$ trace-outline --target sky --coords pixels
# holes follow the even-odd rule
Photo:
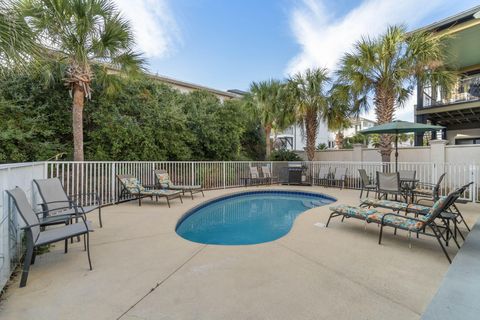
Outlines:
[[[362,36],[375,36],[383,32],[388,25],[403,24],[410,30],[429,24],[480,4],[478,0],[366,0],[360,1],[346,0],[119,0],[114,0],[125,17],[130,20],[135,33],[137,50],[141,51],[147,59],[149,72],[221,90],[233,89],[248,90],[250,82],[276,78],[281,79],[310,67],[325,67],[333,71],[343,53],[350,50],[352,44]],[[396,113],[398,119],[413,121],[413,96],[404,108]],[[374,118],[373,114],[366,114],[368,118]]]

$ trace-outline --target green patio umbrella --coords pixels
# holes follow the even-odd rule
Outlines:
[[[414,123],[400,120],[396,120],[392,122],[379,125],[360,131],[360,133],[365,134],[395,134],[395,168],[398,172],[398,134],[403,133],[420,133],[430,131],[436,131],[444,129],[445,127],[435,125],[431,125],[419,123]]]

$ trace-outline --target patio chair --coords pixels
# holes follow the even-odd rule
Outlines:
[[[250,177],[250,179],[251,183],[262,184],[262,183],[266,183],[266,181],[269,181],[264,177],[260,177],[260,175],[258,171],[258,169],[255,165],[255,167],[249,167]]]
[[[154,170],[154,172],[156,183],[155,187],[158,187],[162,189],[169,190],[177,190],[182,192],[182,195],[185,195],[185,192],[189,192],[193,201],[193,194],[200,193],[204,196],[203,189],[201,185],[177,185],[172,182],[169,175],[167,171],[159,169],[160,170]]]
[[[413,203],[413,189],[415,189],[416,183],[416,171],[414,170],[399,170],[399,174],[401,186],[405,195],[410,195]],[[406,201],[408,200],[407,198]]]
[[[323,182],[325,187],[329,184],[328,183],[330,176],[330,167],[320,167],[320,170],[316,179],[314,176],[314,183],[318,183],[318,185],[321,185]]]
[[[329,180],[331,183],[331,185],[338,185],[342,190],[345,186],[346,180],[346,176],[347,168],[339,167],[341,168],[335,168],[333,175]]]
[[[422,200],[425,201],[435,201],[439,198],[440,194],[440,187],[443,180],[447,173],[443,173],[438,179],[436,184],[421,182],[417,183],[415,187],[412,191],[413,197],[417,197],[417,203]]]
[[[20,287],[25,287],[27,282],[30,266],[35,263],[36,250],[38,247],[64,240],[66,245],[68,238],[84,235],[84,244],[88,259],[90,271],[92,268],[89,245],[89,232],[92,231],[90,224],[82,214],[80,222],[74,223],[59,227],[53,228],[46,230],[40,230],[41,223],[28,201],[25,193],[22,189],[18,188],[5,191],[12,200],[17,210],[25,224],[22,228],[25,232],[26,242],[25,240],[26,252],[23,265],[23,269],[20,283]]]
[[[367,198],[371,189],[372,191],[377,189],[377,186],[373,183],[372,182],[368,176],[365,169],[358,169],[359,172],[361,185],[361,190],[360,197],[361,199],[364,191],[365,190],[367,191],[366,196]]]
[[[272,176],[269,166],[262,166],[261,169],[263,177],[267,179],[269,182],[269,184],[276,183],[278,183],[279,179],[277,176]]]
[[[100,227],[103,227],[101,213],[101,199],[98,193],[83,194],[70,197],[67,194],[59,178],[50,178],[48,179],[34,179],[33,181],[37,188],[42,199],[42,203],[39,204],[44,212],[49,212],[49,215],[44,214],[41,221],[55,221],[59,215],[60,216],[70,215],[75,213],[84,215],[98,209],[99,221]],[[90,197],[92,201],[90,205],[84,206],[79,205],[79,199],[82,197]]]
[[[150,189],[142,185],[138,179],[134,175],[125,174],[123,175],[117,175],[117,179],[121,182],[122,188],[120,198],[127,193],[137,198],[139,202],[139,206],[141,206],[141,201],[143,197],[149,197],[153,199],[154,195],[158,201],[158,197],[162,197],[166,199],[169,209],[170,207],[170,199],[180,198],[181,203],[183,203],[182,196],[181,198],[182,192],[178,190],[152,189]]]
[[[394,173],[385,173],[377,171],[376,176],[377,174],[377,198],[380,199],[384,195],[386,200],[389,194],[395,195],[395,197],[400,196],[407,200],[403,192],[402,191],[399,174],[398,172]]]

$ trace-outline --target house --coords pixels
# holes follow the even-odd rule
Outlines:
[[[376,122],[366,118],[360,117],[355,117],[350,119],[351,127],[343,130],[342,133],[344,138],[347,138],[352,137],[358,133],[362,130],[375,126],[377,124]],[[335,144],[336,136],[336,132],[329,132],[328,148],[336,148],[336,142]]]
[[[448,52],[447,66],[459,72],[459,78],[453,89],[446,93],[433,85],[417,87],[417,103],[415,107],[415,121],[419,123],[430,123],[446,127],[443,132],[433,133],[433,140],[439,134],[451,144],[480,144],[480,5],[476,7],[447,18],[415,31],[431,31],[443,35],[452,35],[445,42]],[[417,134],[415,138],[415,146],[423,145],[423,134]]]
[[[148,74],[148,76],[154,80],[167,84],[173,88],[178,90],[183,93],[188,93],[194,91],[200,90],[204,90],[209,92],[213,94],[222,102],[232,99],[241,98],[245,94],[243,91],[234,89],[226,91],[219,90],[204,86],[187,82],[156,74]]]

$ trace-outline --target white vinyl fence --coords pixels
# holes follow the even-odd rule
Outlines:
[[[32,179],[59,177],[69,195],[86,195],[79,198],[81,204],[85,205],[94,201],[93,193],[99,193],[103,205],[113,204],[126,199],[119,199],[121,188],[116,178],[117,174],[133,174],[145,185],[155,184],[153,169],[163,169],[168,171],[174,183],[189,185],[200,184],[206,189],[215,189],[241,187],[245,182],[241,179],[249,176],[249,166],[269,166],[273,175],[279,177],[281,182],[286,182],[288,162],[255,161],[237,161],[181,162],[155,161],[115,162],[109,161],[81,162],[54,161],[56,162],[41,162],[0,165],[0,289],[4,286],[14,268],[18,263],[23,252],[22,237],[18,227],[22,224],[8,199],[4,191],[19,186],[25,190],[31,202],[36,206],[38,198],[37,191],[33,189]],[[398,164],[399,170],[415,170],[417,179],[423,182],[435,183],[442,172],[447,173],[442,190],[444,194],[473,180],[474,184],[465,194],[465,200],[480,202],[479,184],[480,180],[480,164],[438,164],[423,162],[403,162]],[[308,177],[316,177],[321,167],[337,168],[338,167],[347,167],[347,179],[346,188],[360,189],[360,178],[357,169],[364,169],[373,180],[377,171],[393,169],[395,164],[385,165],[378,162],[317,161],[310,162],[297,162],[304,166]]]

